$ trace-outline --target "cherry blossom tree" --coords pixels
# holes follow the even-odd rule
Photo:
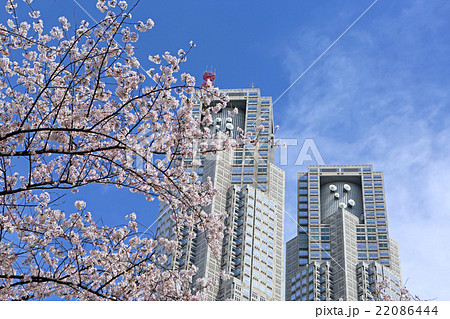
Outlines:
[[[190,289],[195,267],[180,271],[165,268],[167,255],[157,253],[157,246],[163,246],[167,253],[177,253],[177,243],[164,238],[151,238],[138,229],[135,213],[127,216],[128,224],[118,227],[99,226],[94,214],[87,211],[85,201],[76,201],[72,209],[58,205],[62,193],[91,184],[114,185],[145,196],[150,201],[156,199],[169,203],[174,212],[172,218],[176,223],[175,232],[181,227],[198,226],[208,232],[209,238],[220,239],[224,232],[223,215],[207,214],[202,210],[216,193],[209,180],[201,181],[195,172],[187,170],[181,159],[193,157],[194,149],[201,154],[220,151],[250,142],[247,136],[233,140],[227,137],[218,138],[207,129],[212,122],[212,113],[220,111],[229,99],[208,81],[203,87],[197,87],[193,76],[180,72],[180,66],[186,59],[194,44],[185,52],[181,49],[176,56],[169,53],[148,56],[153,68],[145,68],[134,55],[134,44],[140,35],[153,27],[153,20],[133,22],[131,13],[139,1],[131,6],[124,1],[100,0],[96,4],[103,17],[98,23],[74,22],[60,16],[59,25],[48,27],[40,18],[40,13],[31,0],[20,3],[8,0],[5,8],[9,16],[6,23],[0,26],[0,300],[44,299],[54,295],[66,299],[93,300],[189,300],[202,298],[202,288],[208,284],[203,281],[197,290]],[[192,112],[193,104],[210,105],[212,100],[219,100],[213,107],[203,107],[201,119],[194,118]],[[211,241],[212,249],[218,253],[218,247]],[[143,165],[136,168],[136,157]]]

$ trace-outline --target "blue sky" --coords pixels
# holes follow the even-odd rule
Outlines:
[[[373,7],[295,86],[274,105],[275,121],[280,127],[278,138],[297,138],[299,146],[288,148],[288,165],[281,167],[286,170],[286,209],[290,215],[296,215],[296,173],[315,161],[307,162],[301,167],[293,165],[305,138],[313,138],[326,164],[373,164],[375,170],[384,171],[390,236],[400,244],[403,277],[411,291],[426,299],[450,300],[448,268],[450,253],[447,246],[450,241],[450,197],[447,190],[450,179],[450,108],[448,100],[450,80],[450,2],[442,0],[379,0]],[[200,79],[204,70],[212,68],[216,73],[216,85],[222,88],[244,88],[253,85],[261,89],[262,94],[276,99],[374,0],[236,1],[172,0],[168,1],[143,1],[133,16],[137,19],[152,18],[156,24],[154,29],[142,36],[135,50],[146,68],[147,55],[187,48],[191,39],[197,44],[182,69]],[[135,211],[148,226],[157,216],[156,204],[149,204],[141,197],[122,191],[91,187],[72,198],[87,200],[89,210],[108,212],[104,219],[107,224],[120,223],[122,214]],[[64,15],[70,19],[91,19],[73,1],[35,0],[34,5],[50,21],[57,22],[57,16]],[[286,240],[294,237],[296,227],[292,219],[286,217],[285,232]],[[95,1],[77,0],[94,17],[100,17],[95,8]]]

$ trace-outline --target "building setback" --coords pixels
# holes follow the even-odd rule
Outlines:
[[[371,165],[318,165],[309,167],[308,172],[298,173],[298,223],[297,236],[287,242],[285,300],[368,300],[373,298],[377,282],[385,281],[390,284],[386,292],[394,298],[400,298],[401,274],[398,244],[389,237],[383,177],[382,172],[374,172]]]
[[[206,213],[227,211],[226,225],[228,229],[221,244],[222,252],[219,258],[212,254],[205,236],[200,232],[194,240],[189,238],[189,229],[184,229],[176,239],[172,232],[173,223],[170,219],[171,210],[169,204],[161,203],[156,236],[162,236],[178,240],[181,253],[179,258],[169,258],[170,267],[174,269],[184,269],[192,265],[198,267],[196,278],[213,279],[219,283],[207,292],[207,300],[282,300],[283,270],[284,186],[285,182],[284,172],[274,165],[273,132],[273,114],[271,97],[261,96],[259,88],[220,90],[231,98],[226,107],[212,117],[213,122],[209,129],[222,132],[236,137],[240,129],[249,134],[258,135],[259,145],[222,152],[202,159],[202,165],[195,170],[202,179],[210,178],[218,192],[210,206],[204,208]],[[194,105],[193,116],[201,117],[202,105]],[[230,276],[225,281],[220,276],[221,270]],[[238,108],[238,113],[233,115],[233,108]],[[190,166],[190,160],[185,160],[185,165]],[[257,127],[263,125],[259,133]]]

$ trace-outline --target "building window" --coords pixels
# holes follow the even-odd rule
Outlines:
[[[321,253],[322,257],[323,258],[331,258],[331,256],[329,252],[323,252]]]
[[[374,186],[382,186],[382,183],[380,182],[376,182],[375,181]]]
[[[299,252],[299,256],[307,256],[308,255],[308,251],[304,251],[302,250],[300,251]]]
[[[308,214],[307,211],[299,211],[298,216],[301,217],[307,217]]]

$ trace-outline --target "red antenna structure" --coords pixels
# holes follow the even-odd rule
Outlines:
[[[215,73],[211,71],[206,71],[205,73],[204,71],[203,78],[204,82],[202,83],[202,87],[205,87],[207,83],[208,78],[212,83],[215,79]],[[213,84],[214,86],[214,83]]]

